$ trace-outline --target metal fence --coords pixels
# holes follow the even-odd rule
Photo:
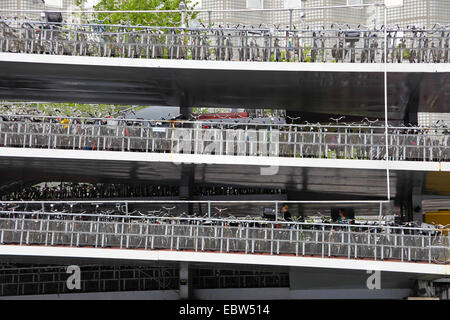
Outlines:
[[[139,219],[119,216],[119,221],[108,219],[104,216],[90,217],[90,221],[76,219],[75,215],[66,215],[66,219],[55,219],[50,215],[33,216],[29,214],[14,218],[0,218],[0,244],[84,247],[182,251],[209,252],[255,254],[331,257],[344,257],[348,259],[391,260],[406,262],[448,263],[450,255],[449,237],[442,232],[435,230],[416,228],[330,224],[320,224],[242,220],[174,218],[148,217]]]
[[[24,121],[0,121],[0,147],[89,150],[148,152],[163,152],[189,154],[203,154],[249,156],[272,156],[302,158],[325,158],[381,160],[386,158],[386,139],[384,127],[364,126],[302,125],[276,125],[224,124],[185,122],[168,122],[146,121],[126,123],[118,120],[104,119],[103,124],[38,122]],[[450,136],[447,129],[441,129],[398,127],[388,127],[389,160],[446,161],[450,160]]]
[[[67,284],[68,275],[67,270],[68,266],[60,265],[56,266],[52,265],[26,267],[13,265],[0,266],[0,296],[10,296],[33,295],[96,292],[165,290],[179,290],[179,267],[175,265],[160,266],[156,267],[148,266],[98,265],[80,265],[80,289],[68,289]],[[284,272],[233,270],[211,267],[192,267],[193,279],[193,288],[198,289],[233,288],[242,288],[289,287],[289,274]]]
[[[80,292],[101,292],[122,291],[167,290],[171,289],[174,290],[179,288],[179,270],[174,267],[153,267],[119,266],[81,266],[83,276],[80,280],[80,289],[72,290],[68,289],[67,284],[67,266],[46,266],[44,267],[17,268],[5,267],[0,269],[0,296],[32,295],[47,294],[58,294]]]
[[[209,60],[222,61],[259,61],[314,62],[384,63],[385,33],[387,34],[387,63],[450,63],[450,27],[439,26],[432,29],[421,29],[413,28],[381,30],[334,25],[330,28],[323,27],[315,30],[305,29],[298,30],[274,28],[268,29],[252,27],[203,27],[195,28],[135,26],[128,25],[88,24],[54,24],[36,21],[0,20],[0,52],[5,52],[84,56],[159,59]]]

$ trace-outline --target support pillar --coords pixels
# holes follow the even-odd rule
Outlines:
[[[194,186],[195,176],[195,166],[192,164],[181,164],[181,173],[179,191],[179,196],[180,200],[192,200]],[[193,203],[184,203],[180,205],[182,211],[189,215],[193,214]]]
[[[180,113],[181,114],[183,119],[188,120],[186,119],[190,119],[190,116],[193,111],[193,105],[188,95],[187,95],[183,92],[180,97],[179,99]]]
[[[192,297],[192,273],[187,262],[182,262],[180,263],[179,274],[179,291],[180,299],[191,299]]]
[[[425,177],[425,172],[415,172],[413,174],[412,183],[411,198],[410,202],[411,206],[411,216],[412,220],[419,223],[423,222],[423,215],[422,202],[423,188]]]

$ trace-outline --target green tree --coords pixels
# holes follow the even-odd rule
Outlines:
[[[0,114],[9,114],[13,109],[16,114],[26,115],[37,114],[48,116],[58,116],[103,117],[111,115],[122,115],[124,111],[132,109],[137,111],[148,107],[146,106],[116,105],[106,104],[59,103],[33,103],[23,102],[25,103],[18,102],[13,105],[9,104],[0,104]]]
[[[181,13],[98,13],[98,19],[112,24],[122,24],[128,22],[133,25],[148,25],[172,27],[181,26]],[[179,7],[181,0],[124,0],[120,1],[114,0],[101,0],[98,4],[94,6],[94,10],[101,11],[113,11],[118,10],[123,11],[146,10],[179,10]],[[193,0],[185,0],[188,10],[193,8],[198,4]],[[187,12],[187,16],[186,19],[193,19],[197,17],[197,13]],[[76,0],[76,4],[79,6],[83,5],[86,0]]]

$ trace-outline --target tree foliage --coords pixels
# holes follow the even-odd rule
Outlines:
[[[181,13],[119,13],[98,13],[98,19],[106,23],[115,24],[121,24],[128,23],[133,25],[156,26],[176,27],[181,25]],[[98,4],[94,6],[94,10],[99,11],[125,11],[148,10],[179,10],[179,7],[181,0],[119,0],[101,0]],[[197,3],[195,0],[185,0],[188,10],[194,8]],[[197,15],[196,13],[188,12],[188,19],[195,19]],[[77,5],[81,6],[87,0],[77,0]]]
[[[14,110],[14,114],[23,115],[33,115],[56,116],[81,117],[107,117],[111,115],[117,115],[115,116],[123,115],[128,110],[132,109],[135,111],[146,108],[147,106],[118,105],[104,104],[91,104],[69,103],[38,103],[18,102],[13,105],[7,104],[2,104],[0,101],[0,114],[10,114],[10,112]]]

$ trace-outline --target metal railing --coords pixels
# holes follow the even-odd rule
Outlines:
[[[164,59],[231,61],[337,62],[364,63],[384,63],[384,36],[387,32],[387,63],[450,63],[450,27],[439,26],[432,29],[404,28],[373,29],[364,27],[356,28],[345,26],[333,25],[316,29],[263,28],[259,27],[207,27],[193,28],[115,25],[100,23],[89,24],[53,23],[34,21],[0,19],[0,52],[7,52],[83,56]]]
[[[144,267],[122,266],[81,266],[82,273],[83,275],[80,280],[80,289],[76,289],[75,292],[94,292],[159,290],[179,289],[179,270],[174,267]],[[74,291],[67,288],[67,266],[46,266],[42,267],[15,268],[9,267],[0,268],[0,296],[54,294],[73,293]]]
[[[7,119],[0,122],[0,147],[89,150],[148,152],[250,156],[273,156],[278,157],[356,159],[383,160],[386,156],[385,130],[383,126],[319,125],[281,125],[231,124],[204,122],[146,121],[127,121],[109,119],[93,120],[89,123],[74,120],[70,123],[56,123],[48,121],[11,121]],[[447,128],[388,127],[389,160],[446,161],[450,160],[450,136]]]
[[[179,269],[177,265],[171,265],[154,267],[107,265],[80,265],[81,276],[79,289],[71,290],[67,288],[67,270],[68,266],[60,265],[56,266],[52,265],[44,266],[19,267],[14,265],[0,266],[0,296],[10,296],[33,295],[96,292],[165,290],[179,290]],[[255,287],[259,288],[270,287],[289,287],[289,276],[288,272],[250,271],[233,270],[199,267],[201,268],[192,268],[193,278],[193,288],[198,289],[227,288],[244,288]]]
[[[276,221],[284,220],[284,215],[280,212],[283,205],[292,205],[292,209],[302,206],[302,216],[291,216],[292,221],[323,222],[332,221],[328,213],[330,208],[347,208],[360,215],[357,224],[373,224],[410,227],[417,225],[409,223],[402,224],[398,218],[390,209],[391,203],[387,200],[289,200],[282,199],[274,200],[230,200],[209,200],[139,199],[84,199],[62,200],[58,199],[46,200],[35,198],[31,200],[5,200],[0,202],[0,216],[13,218],[29,216],[29,212],[33,212],[32,217],[38,217],[43,213],[55,219],[64,219],[69,216],[88,219],[97,218],[120,221],[124,218],[134,220],[150,216],[155,217],[186,217],[204,219],[223,219],[221,218],[255,221],[259,222],[269,219]],[[367,220],[361,216],[373,216]],[[188,210],[190,205],[192,210]],[[434,228],[437,226],[428,226]]]
[[[282,222],[229,219],[207,219],[172,217],[168,218],[148,216],[144,218],[117,216],[118,221],[102,215],[90,215],[88,220],[77,219],[75,215],[66,214],[64,219],[57,219],[50,214],[42,213],[39,217],[31,211],[15,218],[0,217],[0,244],[84,247],[182,251],[207,252],[280,255],[309,256],[316,256],[324,258],[343,257],[350,259],[395,260],[405,262],[448,263],[450,255],[449,237],[442,232],[428,229],[384,226],[372,226],[329,224],[316,224],[296,222]]]

